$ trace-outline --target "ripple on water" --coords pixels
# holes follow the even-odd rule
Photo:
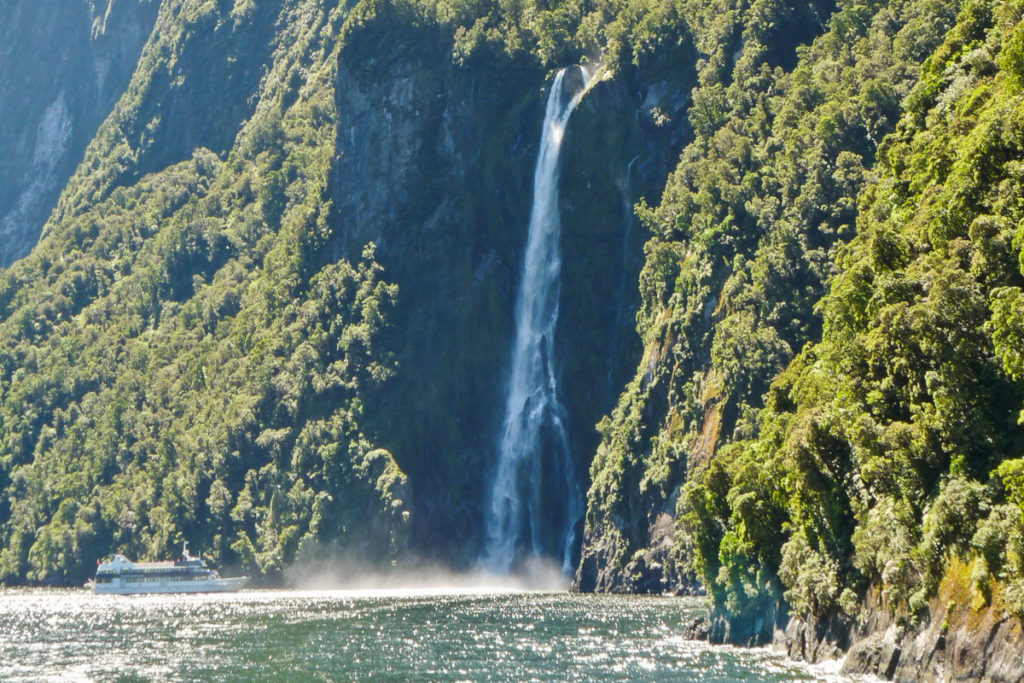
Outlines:
[[[0,680],[260,680],[538,680],[595,681],[609,680],[766,681],[816,680],[849,681],[833,670],[815,669],[790,662],[770,649],[715,647],[681,638],[682,622],[700,606],[688,599],[623,596],[584,596],[561,593],[479,593],[448,591],[433,595],[422,591],[249,591],[226,595],[166,596],[97,596],[82,590],[1,590],[0,604]]]

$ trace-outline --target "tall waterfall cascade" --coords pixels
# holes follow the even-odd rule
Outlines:
[[[559,311],[561,258],[558,182],[561,145],[568,120],[593,78],[579,66],[584,86],[570,96],[563,92],[568,69],[561,69],[553,80],[547,102],[534,178],[533,199],[523,269],[515,308],[516,330],[498,460],[487,513],[486,542],[482,564],[489,571],[506,574],[522,561],[532,557],[560,558],[563,574],[571,573],[575,528],[584,511],[584,497],[578,481],[568,439],[565,408],[560,400],[554,354],[554,339]]]

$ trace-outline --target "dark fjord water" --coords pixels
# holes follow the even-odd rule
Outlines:
[[[669,598],[570,595],[563,593],[482,593],[387,591],[335,591],[313,592],[249,591],[236,594],[197,596],[97,596],[82,590],[0,590],[0,680],[260,680],[264,681],[349,680],[523,680],[586,681],[617,680],[743,681],[847,680],[839,676],[788,661],[772,650],[717,647],[685,640],[679,635],[683,621],[699,609],[698,601]]]

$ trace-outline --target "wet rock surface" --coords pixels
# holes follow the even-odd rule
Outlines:
[[[853,674],[867,674],[898,682],[927,681],[980,681],[1004,683],[1024,681],[1024,634],[1019,618],[1007,614],[998,606],[978,607],[969,603],[949,600],[948,591],[941,591],[931,602],[927,612],[914,627],[905,614],[889,614],[872,590],[857,623],[852,625],[836,617],[814,624],[794,619],[776,639],[791,657],[812,662],[843,658],[842,672]]]

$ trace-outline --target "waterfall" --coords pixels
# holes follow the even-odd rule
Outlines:
[[[565,126],[591,79],[581,66],[584,87],[567,100],[562,89],[566,68],[557,73],[548,96],[534,178],[533,199],[522,276],[516,303],[516,333],[497,465],[487,516],[487,534],[483,565],[490,571],[506,573],[523,557],[560,557],[564,575],[572,572],[572,551],[575,541],[575,527],[583,512],[583,495],[576,476],[566,428],[566,413],[560,399],[554,357],[554,336],[558,317],[560,286],[560,221],[558,209],[558,163]]]

